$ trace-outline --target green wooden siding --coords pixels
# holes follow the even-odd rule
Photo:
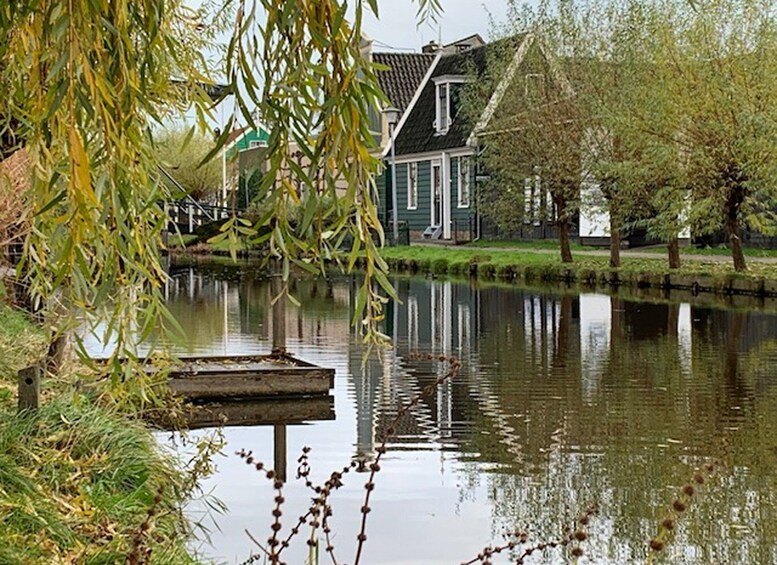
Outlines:
[[[413,210],[408,210],[408,171],[410,167],[409,163],[396,164],[397,182],[397,200],[400,220],[408,222],[409,229],[413,231],[422,231],[429,226],[431,218],[431,182],[432,160],[417,161],[418,188],[417,208]],[[451,220],[466,221],[475,216],[474,197],[475,175],[474,166],[470,165],[470,206],[466,208],[458,208],[458,183],[459,157],[450,158],[451,168],[450,176],[451,182],[450,199]],[[391,181],[390,164],[377,180],[381,217],[387,223],[391,206]]]
[[[247,131],[240,137],[236,141],[227,151],[227,158],[230,159],[234,155],[235,151],[242,151],[250,148],[251,142],[256,141],[268,143],[269,137],[269,133],[261,127],[259,130],[251,130]]]

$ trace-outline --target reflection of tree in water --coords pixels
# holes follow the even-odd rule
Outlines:
[[[272,298],[269,281],[263,272],[249,265],[211,265],[173,269],[167,290],[168,306],[185,331],[190,352],[206,350],[211,346],[223,348],[231,333],[254,335],[263,340],[268,338]],[[317,337],[333,333],[332,321],[347,321],[349,314],[349,288],[347,282],[307,277],[300,279],[292,278],[288,291],[301,302],[298,307],[292,304],[287,305],[287,336],[303,340],[310,334]]]
[[[594,526],[592,556],[623,562],[639,559],[677,487],[690,477],[692,466],[721,455],[731,465],[732,473],[702,495],[678,529],[678,541],[669,551],[684,551],[687,563],[771,563],[777,540],[777,529],[771,515],[775,501],[775,423],[776,394],[769,388],[755,406],[751,374],[743,372],[742,352],[773,332],[740,313],[728,314],[712,326],[716,335],[693,334],[693,351],[690,365],[683,359],[678,330],[680,309],[677,305],[641,305],[616,298],[611,300],[610,345],[606,361],[600,365],[599,386],[591,403],[581,395],[579,357],[560,361],[557,347],[553,367],[563,366],[567,373],[560,378],[521,348],[521,335],[533,331],[512,319],[482,335],[479,345],[483,368],[479,389],[488,389],[499,409],[484,411],[475,421],[469,446],[477,463],[467,466],[466,488],[484,487],[493,506],[496,528],[512,529],[531,524],[540,537],[554,537],[575,512],[596,501],[603,509]],[[509,414],[514,431],[512,441],[506,443],[500,414]],[[557,336],[563,337],[568,331],[563,298]],[[498,463],[504,472],[482,474],[483,463]],[[487,369],[489,352],[506,370]],[[520,458],[513,453],[513,445],[520,445]]]

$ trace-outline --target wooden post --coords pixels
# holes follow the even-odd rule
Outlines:
[[[287,479],[287,460],[286,456],[287,448],[287,443],[286,424],[276,424],[274,427],[274,468],[277,478],[281,481],[285,483]]]
[[[286,315],[285,308],[286,298],[283,289],[283,281],[281,275],[274,275],[271,280],[271,291],[272,299],[275,300],[272,309],[272,355],[286,355],[286,337],[285,333]]]
[[[18,372],[18,408],[19,412],[29,410],[33,411],[37,409],[39,405],[41,370],[41,366],[30,366]]]

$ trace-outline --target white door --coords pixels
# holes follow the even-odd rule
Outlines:
[[[431,188],[431,225],[439,226],[441,222],[442,212],[442,173],[440,163],[432,163]]]

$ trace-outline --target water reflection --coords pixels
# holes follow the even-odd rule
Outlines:
[[[291,290],[303,306],[289,308],[285,327],[290,351],[318,364],[337,367],[336,420],[289,432],[290,450],[308,443],[326,450],[322,465],[340,466],[351,457],[371,457],[399,407],[445,370],[443,362],[411,360],[412,352],[459,356],[464,364],[459,378],[442,386],[401,421],[379,484],[375,524],[370,538],[368,563],[449,563],[463,560],[506,530],[527,527],[539,537],[555,537],[577,512],[595,502],[603,512],[593,523],[588,553],[601,563],[639,562],[667,504],[697,464],[719,457],[728,471],[694,502],[665,558],[672,563],[777,563],[777,534],[774,517],[777,458],[777,396],[775,389],[777,350],[777,316],[758,310],[737,310],[668,301],[636,301],[624,296],[562,293],[403,278],[394,281],[402,303],[389,305],[384,330],[395,339],[396,348],[363,364],[363,347],[348,322],[356,281],[298,279]],[[270,350],[270,286],[248,266],[233,268],[201,266],[174,270],[169,295],[170,307],[190,334],[189,353],[250,353]],[[239,463],[226,462],[214,483],[217,495],[240,508],[240,494],[227,485],[244,480]],[[216,534],[213,555],[225,557],[236,547],[251,547],[240,534]],[[341,526],[347,533],[358,517],[359,484],[339,495],[354,515],[341,514]],[[222,530],[242,531],[243,523],[229,516],[221,524]],[[256,442],[262,431],[248,437],[245,431],[227,438],[232,442]],[[270,511],[258,506],[261,518]]]

